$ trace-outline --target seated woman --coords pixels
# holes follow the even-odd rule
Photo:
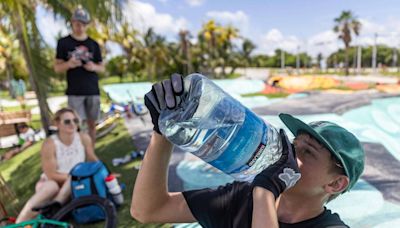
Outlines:
[[[38,214],[31,209],[47,202],[53,201],[57,202],[61,205],[67,202],[71,194],[69,172],[78,163],[86,161],[94,161],[98,160],[94,152],[93,145],[88,134],[78,132],[78,129],[80,121],[78,115],[73,109],[67,108],[63,108],[55,113],[54,121],[59,131],[45,140],[42,146],[41,153],[42,168],[43,172],[35,188],[36,192],[27,202],[19,215],[16,222],[19,223],[34,218]]]

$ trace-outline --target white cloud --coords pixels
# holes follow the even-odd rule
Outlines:
[[[240,30],[240,33],[245,34],[248,32],[249,22],[248,16],[242,11],[238,10],[240,11],[233,12],[225,11],[210,11],[206,13],[206,16],[215,20],[220,23],[227,25],[228,24],[232,25]]]
[[[385,21],[381,23],[374,22],[366,19],[359,19],[362,25],[361,29],[361,33],[358,42],[362,45],[373,45],[375,42],[375,34],[377,34],[377,43],[387,45],[393,47],[400,45],[399,36],[400,38],[400,19],[394,18],[390,18]]]
[[[368,35],[376,33],[383,33],[387,32],[384,30],[386,30],[384,25],[380,25],[374,22],[372,22],[366,19],[359,19],[359,22],[360,20],[362,26],[361,29],[361,34]]]
[[[207,17],[213,18],[221,22],[226,23],[238,23],[243,24],[248,23],[248,16],[242,11],[233,12],[225,11],[210,11],[206,13]]]
[[[193,7],[200,6],[204,4],[205,0],[186,0],[186,3]]]
[[[262,35],[258,40],[255,40],[258,45],[257,53],[270,54],[274,54],[275,49],[280,48],[292,53],[296,53],[298,45],[300,48],[300,53],[305,51],[314,57],[321,53],[326,57],[340,48],[344,48],[344,45],[342,41],[338,39],[338,35],[331,30],[323,31],[300,40],[297,36],[282,34],[281,31],[275,28],[270,30]],[[353,37],[352,45],[356,45],[369,46],[375,44],[375,32],[377,35],[377,43],[393,47],[400,47],[400,19],[396,18],[390,18],[380,23],[364,19],[359,19],[362,24],[361,31],[359,37]]]
[[[326,30],[326,31],[316,34],[310,37],[307,41],[307,52],[312,56],[317,56],[320,52],[325,57],[336,51],[340,47],[341,43],[338,39],[338,35],[331,30]]]
[[[289,52],[295,53],[296,52],[298,47],[302,47],[302,41],[298,38],[295,36],[284,36],[278,29],[274,28],[267,32],[266,34],[262,35],[258,43],[258,48],[257,52],[266,54],[270,55],[274,54],[274,51],[279,48]]]
[[[182,17],[178,18],[174,18],[169,14],[157,12],[154,6],[148,3],[138,1],[134,1],[130,0],[125,6],[123,10],[124,15],[129,23],[134,27],[140,31],[145,32],[148,28],[153,27],[156,33],[167,36],[167,37],[176,36],[178,32],[182,29],[187,29],[189,24],[186,19]]]
[[[43,37],[43,38],[47,44],[48,44],[52,47],[56,47],[56,43],[57,43],[56,37],[58,37],[58,35],[64,36],[68,34],[68,31],[65,20],[64,20],[60,18],[55,18],[52,12],[45,10],[42,6],[38,6],[36,9],[37,17],[36,22],[40,32]]]

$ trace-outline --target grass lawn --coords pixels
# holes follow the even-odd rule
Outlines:
[[[121,119],[119,125],[111,133],[100,139],[96,143],[96,153],[100,159],[106,163],[112,172],[118,173],[122,174],[118,181],[126,185],[124,192],[125,204],[118,209],[118,227],[172,227],[168,224],[163,224],[141,225],[132,219],[129,212],[133,187],[137,173],[137,171],[134,167],[140,164],[140,160],[135,161],[121,166],[115,167],[112,166],[111,161],[113,158],[123,156],[135,149],[131,139],[123,124]],[[3,176],[8,182],[17,195],[19,201],[15,202],[13,206],[22,207],[24,202],[34,193],[34,186],[39,177],[41,171],[39,151],[40,151],[41,143],[36,143],[36,144],[7,162],[0,163],[0,169]],[[87,225],[86,227],[102,227],[102,224]]]
[[[284,98],[288,96],[290,94],[286,93],[280,92],[277,93],[265,94],[258,92],[254,93],[250,93],[241,95],[241,96],[246,97],[260,96],[264,96],[268,98]]]

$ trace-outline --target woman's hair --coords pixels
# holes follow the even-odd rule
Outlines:
[[[77,113],[74,109],[70,108],[61,108],[61,109],[57,111],[54,115],[53,119],[54,123],[57,122],[59,122],[61,119],[61,117],[64,113],[68,113],[69,112],[73,114],[76,118],[80,119],[79,115]]]

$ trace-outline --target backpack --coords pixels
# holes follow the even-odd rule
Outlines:
[[[94,162],[85,162],[79,163],[70,171],[71,179],[71,185],[72,199],[80,198],[84,196],[97,195],[104,198],[108,198],[112,201],[111,195],[108,192],[107,187],[105,183],[105,179],[110,173],[104,164],[100,161],[96,161]],[[90,223],[103,220],[105,219],[105,214],[102,208],[96,205],[88,206],[76,209],[72,212],[72,216],[76,222],[81,224]]]

